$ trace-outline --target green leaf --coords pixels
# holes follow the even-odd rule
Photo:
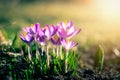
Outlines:
[[[15,46],[14,45],[17,38],[17,34],[16,34],[13,39],[12,42],[11,46]]]
[[[102,47],[101,48],[101,44],[100,46],[99,44],[97,52],[95,56],[94,63],[94,68],[95,66],[98,70],[102,70],[103,69],[104,57],[104,51]]]
[[[23,71],[25,72],[25,74],[26,80],[29,80],[28,70]]]

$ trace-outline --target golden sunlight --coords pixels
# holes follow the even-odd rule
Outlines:
[[[97,0],[96,3],[96,4],[100,10],[102,15],[105,20],[114,21],[120,21],[119,18],[120,20],[120,0]]]

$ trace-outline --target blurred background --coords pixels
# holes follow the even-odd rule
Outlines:
[[[22,27],[25,27],[31,24],[38,22],[40,22],[40,23],[43,28],[45,24],[55,24],[62,21],[66,22],[71,21],[73,21],[77,28],[81,28],[82,30],[75,38],[74,36],[74,40],[79,42],[79,44],[78,51],[82,51],[84,55],[85,54],[90,54],[95,53],[97,45],[102,45],[104,49],[107,56],[106,55],[106,59],[111,56],[111,58],[115,58],[116,54],[118,56],[120,53],[119,54],[120,46],[120,4],[120,0],[0,0],[0,30],[7,40],[13,39],[15,34],[19,34],[20,31]]]

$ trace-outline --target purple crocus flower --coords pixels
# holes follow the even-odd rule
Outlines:
[[[25,32],[26,34],[30,33],[30,27],[27,27],[22,29],[24,33]]]
[[[57,34],[58,32],[58,36],[65,39],[68,38],[69,39],[73,37],[74,35],[78,34],[81,30],[82,29],[77,30],[75,26],[74,27],[72,21],[70,21],[67,25],[63,22],[62,21],[59,25],[58,23],[58,29],[59,27]]]
[[[59,27],[64,29],[65,30],[66,30],[72,27],[73,26],[73,22],[71,21],[69,22],[67,23],[69,24],[64,24],[66,23],[62,22],[57,25],[61,26]]]
[[[43,33],[44,31],[45,35],[49,41],[51,39],[53,35],[55,35],[57,31],[57,27],[53,25],[51,26],[47,25],[45,26],[47,27],[43,28]]]
[[[29,33],[35,36],[39,30],[40,28],[40,24],[38,23],[33,24],[35,25],[30,26],[29,31]]]
[[[41,45],[45,45],[46,41],[45,37],[46,38],[44,31],[41,29],[39,29],[36,36],[37,43],[38,41]]]
[[[60,38],[67,38],[67,31],[65,29],[58,27],[59,28],[57,34]]]
[[[25,34],[29,34],[35,38],[33,39],[36,39],[36,35],[37,35],[40,29],[40,24],[39,23],[35,23],[37,24],[32,25],[29,27],[23,28],[23,32],[24,30]]]
[[[56,34],[51,38],[51,42],[55,45],[61,45],[61,41],[60,36],[59,38],[57,34]]]
[[[67,36],[69,39],[76,35],[77,34],[81,31],[81,29],[77,30],[76,27],[72,26],[74,27],[71,27],[68,31],[68,35]]]
[[[72,41],[68,41],[64,39],[62,39],[61,42],[62,46],[67,50],[69,50],[74,47],[78,45],[79,44]]]
[[[30,45],[30,44],[34,39],[34,37],[30,34],[25,32],[22,34],[20,34],[20,39],[29,45]]]

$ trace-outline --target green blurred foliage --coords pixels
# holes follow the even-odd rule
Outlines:
[[[19,3],[19,4],[23,3],[27,3],[40,2],[64,2],[75,1],[73,0],[0,0],[0,3],[6,4],[15,3]]]

